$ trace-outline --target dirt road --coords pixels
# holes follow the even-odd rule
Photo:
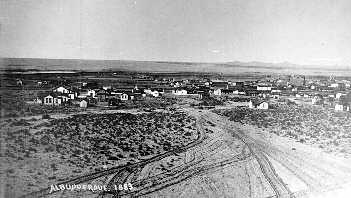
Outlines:
[[[318,150],[285,138],[262,132],[255,128],[234,123],[223,117],[208,111],[200,111],[188,108],[184,110],[196,118],[199,135],[198,140],[185,148],[180,148],[173,151],[139,163],[113,169],[79,182],[88,182],[92,184],[106,185],[111,189],[116,185],[130,182],[133,186],[133,190],[112,191],[100,193],[94,193],[87,191],[72,192],[66,191],[49,195],[49,197],[159,197],[286,197],[322,197],[329,196],[331,191],[334,198],[338,196],[334,194],[338,192],[340,196],[350,190],[348,184],[351,180],[351,163],[345,159],[333,157]]]

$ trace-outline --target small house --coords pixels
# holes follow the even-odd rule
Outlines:
[[[54,97],[54,103],[53,104],[57,106],[61,105],[63,102],[62,98],[60,97]]]
[[[109,90],[113,89],[112,88],[110,85],[108,86],[103,86],[102,89],[106,91]]]
[[[123,101],[127,101],[129,97],[128,94],[124,93],[120,95],[120,100]]]
[[[144,91],[145,94],[152,95],[154,97],[159,97],[160,96],[160,92],[156,90],[146,89]]]
[[[213,94],[219,96],[223,95],[222,94],[222,90],[219,88],[215,89],[214,88]]]
[[[335,111],[343,111],[344,110],[344,106],[341,104],[335,104],[335,108],[334,106]]]
[[[187,95],[187,93],[188,95],[187,90],[183,89],[178,89],[174,91],[171,92],[175,95]]]
[[[336,92],[335,97],[336,99],[340,99],[342,96],[346,96],[348,94],[344,93],[339,93],[341,92],[337,93]]]
[[[77,97],[77,93],[71,93],[73,92],[69,93],[68,94],[69,99],[73,100]]]
[[[272,87],[267,85],[258,85],[257,88],[258,91],[271,91],[272,89]]]
[[[264,102],[260,103],[257,107],[257,109],[269,109],[269,104],[267,102]]]
[[[49,94],[49,96],[48,94],[45,98],[44,96],[43,102],[44,100],[43,104],[46,105],[53,105],[54,103],[54,97],[53,96]]]
[[[44,99],[42,100],[44,105],[54,105],[58,106],[63,104],[67,102],[68,102],[69,99],[68,94],[59,93],[59,94],[54,92],[49,94],[42,98]]]
[[[23,85],[23,81],[21,79],[17,79],[16,82],[16,83],[18,86],[22,86]]]
[[[66,93],[66,94],[70,93],[70,91],[68,87],[61,86],[56,88],[55,89],[54,87],[53,92]]]
[[[88,104],[86,100],[81,100],[79,104],[79,107],[83,108],[87,108]]]
[[[269,109],[269,105],[268,102],[262,101],[254,101],[250,100],[249,103],[249,108],[265,109]]]

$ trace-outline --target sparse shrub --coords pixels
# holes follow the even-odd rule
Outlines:
[[[315,107],[301,106],[293,104],[277,104],[275,108],[264,111],[253,109],[249,109],[245,107],[237,107],[230,110],[214,110],[215,113],[229,117],[230,120],[244,124],[256,125],[259,128],[268,129],[268,131],[275,133],[278,135],[284,135],[293,138],[302,143],[305,143],[307,139],[313,142],[319,143],[321,148],[328,148],[331,146],[341,147],[340,142],[330,140],[336,137],[341,137],[350,136],[351,126],[350,127],[351,120],[349,113],[341,112],[337,112],[321,107]],[[301,136],[305,137],[307,138],[298,138]]]

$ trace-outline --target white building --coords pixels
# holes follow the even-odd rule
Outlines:
[[[269,109],[269,105],[268,102],[254,102],[250,100],[248,106],[249,108],[254,109],[252,108],[263,109]]]
[[[110,86],[103,86],[102,89],[105,90],[111,90],[113,88]]]
[[[347,94],[341,93],[337,93],[335,96],[336,99],[340,99],[341,95],[342,96]]]
[[[181,89],[176,89],[178,90],[173,91],[175,90],[171,91],[174,93],[172,94],[179,95],[187,95],[187,90]]]
[[[83,100],[81,102],[80,100],[79,106],[82,108],[87,108],[88,103],[86,102],[88,101]]]
[[[273,89],[275,90],[271,90],[271,93],[275,93],[280,94],[282,91],[278,89]]]
[[[57,106],[61,105],[69,100],[69,97],[67,95],[61,94],[63,95],[58,95],[54,93],[52,94],[50,94],[43,98],[43,104],[46,105],[53,105]]]
[[[66,88],[62,86],[61,86],[59,87],[58,87],[54,89],[53,88],[53,92],[65,93],[69,93],[70,92],[69,89]]]
[[[332,83],[329,87],[334,88],[336,88],[340,85],[337,83]]]
[[[128,94],[124,93],[122,95],[121,93],[120,99],[123,101],[127,101],[128,99]]]
[[[70,99],[74,100],[77,96],[77,93],[68,93],[69,100]]]
[[[63,101],[62,98],[54,97],[54,105],[58,106],[62,104]]]
[[[53,105],[54,101],[53,100],[54,97],[50,95],[47,96],[43,98],[45,99],[42,101],[44,101],[43,104],[46,105]]]
[[[149,95],[152,95],[154,97],[159,97],[160,95],[160,94],[157,90],[145,89],[144,92],[145,93]]]
[[[160,93],[156,90],[155,90],[151,92],[151,95],[154,97],[159,97],[160,95]]]
[[[217,88],[219,89],[215,89],[213,93],[215,95],[220,96],[222,94],[221,89]]]
[[[262,91],[271,91],[272,89],[272,87],[268,86],[257,86],[257,90]]]
[[[343,105],[339,104],[336,104],[335,107],[335,111],[343,111]]]
[[[243,95],[247,94],[243,91],[236,90],[232,92],[234,93],[233,94],[239,95]]]
[[[267,102],[264,102],[260,103],[257,107],[257,109],[269,109],[269,104]]]

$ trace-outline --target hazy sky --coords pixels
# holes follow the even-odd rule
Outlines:
[[[0,0],[0,13],[1,30],[0,39],[0,55],[4,57],[76,58],[91,59],[157,60],[217,62],[237,60],[242,61],[290,62],[302,64],[328,64],[351,65],[351,0],[193,0],[83,0],[79,1],[71,0]]]

